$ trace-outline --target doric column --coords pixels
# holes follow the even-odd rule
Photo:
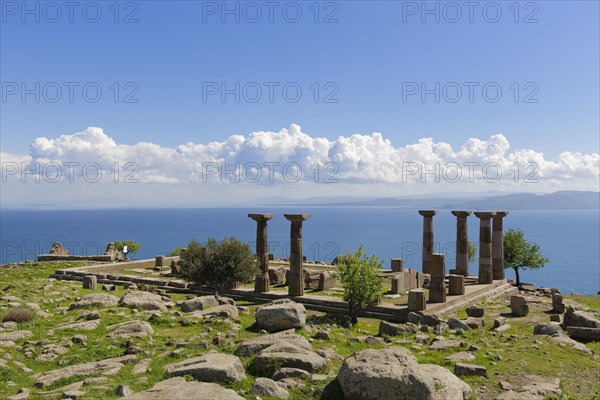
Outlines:
[[[419,210],[419,214],[424,217],[423,222],[423,231],[422,254],[422,273],[431,273],[431,256],[433,253],[434,242],[433,221],[432,217],[439,212],[436,210]]]
[[[290,267],[288,283],[288,294],[291,296],[302,296],[304,293],[303,266],[302,243],[302,222],[310,218],[311,214],[284,214],[285,218],[291,221],[290,242]]]
[[[489,284],[493,283],[492,257],[491,232],[491,228],[490,219],[497,213],[493,212],[475,212],[474,215],[480,219],[479,252],[479,264],[478,283],[483,284]]]
[[[429,287],[429,303],[442,303],[446,302],[445,268],[445,254],[433,254],[432,258],[431,275]]]
[[[466,277],[469,273],[468,246],[468,230],[467,217],[473,212],[469,211],[451,211],[457,218],[456,254],[456,269],[458,273]]]
[[[493,276],[493,280],[501,280],[505,279],[504,266],[503,239],[503,217],[508,216],[508,211],[497,211],[495,216],[493,217],[492,240],[492,254]]]
[[[268,267],[269,269],[268,250],[268,236],[267,221],[273,218],[275,214],[248,214],[248,217],[256,221],[257,222],[256,241],[256,252],[259,260],[260,272],[255,279],[255,292],[268,292],[270,289],[269,274]]]

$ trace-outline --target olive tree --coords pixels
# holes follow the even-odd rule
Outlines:
[[[239,241],[235,236],[218,241],[210,237],[206,244],[202,245],[194,239],[188,244],[185,258],[182,262],[181,269],[182,274],[187,280],[213,289],[216,297],[220,292],[238,282],[247,282],[254,278],[258,270],[258,264],[249,244]]]
[[[515,272],[517,286],[521,286],[519,270],[528,269],[541,269],[550,259],[543,257],[538,244],[527,242],[522,230],[509,229],[504,235],[503,239],[504,255],[504,269],[512,268]]]
[[[383,292],[383,279],[380,275],[382,262],[379,258],[374,255],[368,256],[364,254],[362,245],[357,252],[349,255],[340,260],[337,266],[337,270],[341,282],[344,288],[344,299],[348,304],[350,317],[353,324],[358,323],[358,313],[380,297]]]

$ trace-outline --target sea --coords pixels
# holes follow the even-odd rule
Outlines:
[[[143,245],[138,253],[129,255],[134,259],[146,259],[165,254],[177,246],[185,247],[192,238],[204,243],[210,236],[217,239],[234,236],[254,246],[257,223],[247,217],[249,213],[274,213],[275,217],[268,223],[269,251],[277,257],[289,256],[290,222],[284,218],[284,213],[309,213],[312,217],[303,223],[303,252],[308,260],[331,262],[337,255],[356,251],[361,245],[367,254],[373,254],[380,258],[383,268],[390,268],[390,258],[403,258],[405,267],[421,269],[422,218],[415,209],[376,207],[269,207],[263,208],[136,209],[68,210],[0,210],[0,264],[35,259],[38,254],[47,253],[54,242],[59,242],[74,255],[95,255],[103,253],[107,244],[112,241],[133,240]],[[504,218],[504,229],[517,228],[524,231],[526,239],[539,245],[544,256],[551,260],[541,269],[521,272],[521,280],[543,287],[558,287],[564,293],[597,294],[600,288],[600,210],[515,210]],[[454,268],[455,260],[456,218],[447,210],[441,210],[434,218],[434,253],[446,253],[446,270]],[[478,245],[479,220],[472,215],[468,219],[469,239]],[[477,261],[470,264],[470,272],[476,274]],[[507,269],[507,278],[514,278],[514,272]]]

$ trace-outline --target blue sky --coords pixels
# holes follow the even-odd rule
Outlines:
[[[206,142],[258,130],[278,130],[295,122],[315,136],[333,137],[378,131],[398,146],[427,136],[459,146],[469,137],[484,137],[501,132],[509,138],[512,147],[532,147],[551,156],[566,150],[579,151],[599,150],[599,3],[595,1],[535,1],[536,8],[520,3],[519,23],[515,23],[514,2],[500,2],[502,16],[497,24],[485,21],[483,11],[486,1],[474,9],[473,23],[469,23],[468,9],[461,5],[462,17],[455,23],[450,23],[455,11],[440,4],[440,23],[430,14],[422,24],[419,9],[416,15],[408,14],[415,3],[420,10],[422,2],[360,1],[320,2],[320,23],[314,23],[314,2],[296,2],[303,12],[299,23],[290,23],[297,6],[288,6],[285,16],[282,2],[275,7],[273,24],[268,21],[268,8],[261,6],[263,14],[257,23],[246,22],[255,15],[240,2],[239,24],[231,14],[223,24],[220,15],[208,14],[214,4],[220,9],[222,2],[178,1],[137,1],[137,9],[122,1],[119,20],[132,13],[137,23],[113,23],[112,2],[100,2],[103,17],[95,25],[82,18],[84,1],[74,12],[74,23],[69,23],[66,7],[58,23],[48,23],[54,16],[52,9],[40,10],[40,23],[30,14],[23,24],[19,15],[5,8],[1,30],[1,82],[81,82],[98,82],[105,92],[98,103],[87,103],[76,90],[73,104],[67,101],[66,91],[57,103],[34,102],[31,95],[24,105],[17,96],[10,96],[2,104],[2,150],[21,154],[35,137],[73,133],[91,126],[100,126],[122,144],[146,140],[170,147],[187,141]],[[288,104],[276,90],[274,103],[266,101],[266,91],[255,105],[242,100],[237,105],[231,95],[224,104],[215,95],[202,103],[202,82],[248,83],[246,82],[298,82],[303,90],[302,100]],[[468,102],[466,88],[459,103],[434,102],[431,94],[424,104],[415,95],[402,102],[402,82],[428,83],[497,82],[504,92],[498,103],[488,103],[476,88],[474,102]],[[137,104],[113,103],[110,84],[132,82],[138,86]],[[338,104],[314,102],[309,88],[315,81],[322,87],[328,82],[336,83]],[[513,101],[514,91],[508,88],[518,81],[522,97],[531,90],[521,88],[528,81],[538,85],[537,104]],[[493,20],[496,7],[487,6],[487,17]],[[331,13],[338,23],[322,23]],[[523,23],[528,16],[538,23]],[[87,8],[92,20],[95,8]]]
[[[59,3],[1,1],[0,69],[2,85],[0,129],[2,152],[18,155],[31,154],[30,146],[38,137],[55,138],[98,126],[106,136],[119,145],[133,145],[146,141],[171,150],[184,143],[206,144],[213,141],[224,143],[234,135],[247,135],[259,131],[279,132],[297,123],[310,138],[326,138],[333,143],[341,136],[381,134],[395,148],[417,144],[422,137],[449,144],[456,153],[472,138],[479,138],[490,146],[492,135],[502,134],[512,150],[531,149],[546,160],[555,160],[562,153],[590,155],[591,177],[597,181],[599,142],[599,42],[600,10],[598,1],[475,2],[472,10],[463,2],[315,1],[273,2],[272,19],[266,2],[139,1],[135,2],[77,2],[70,21],[69,8]],[[230,89],[239,83],[239,103],[231,93],[221,100],[221,84]],[[303,95],[296,103],[290,100],[299,86]],[[37,93],[21,98],[23,85]],[[97,86],[103,91],[97,102],[91,102]],[[421,98],[421,89],[435,89],[438,83],[439,89]],[[81,90],[86,85],[92,91],[87,100]],[[274,87],[273,102],[268,100],[268,86]],[[69,101],[68,85],[74,88],[73,101]],[[224,7],[239,11],[223,15]],[[38,143],[35,152],[48,147]],[[261,88],[261,98],[256,97],[256,87]]]

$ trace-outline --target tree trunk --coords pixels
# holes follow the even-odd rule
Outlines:
[[[516,283],[517,287],[519,287],[521,286],[520,281],[519,273],[519,269],[520,268],[516,267],[514,269],[516,277]]]
[[[358,308],[355,308],[352,303],[349,303],[349,313],[351,320],[351,322],[353,325],[357,323],[358,321],[357,314],[358,316]]]

